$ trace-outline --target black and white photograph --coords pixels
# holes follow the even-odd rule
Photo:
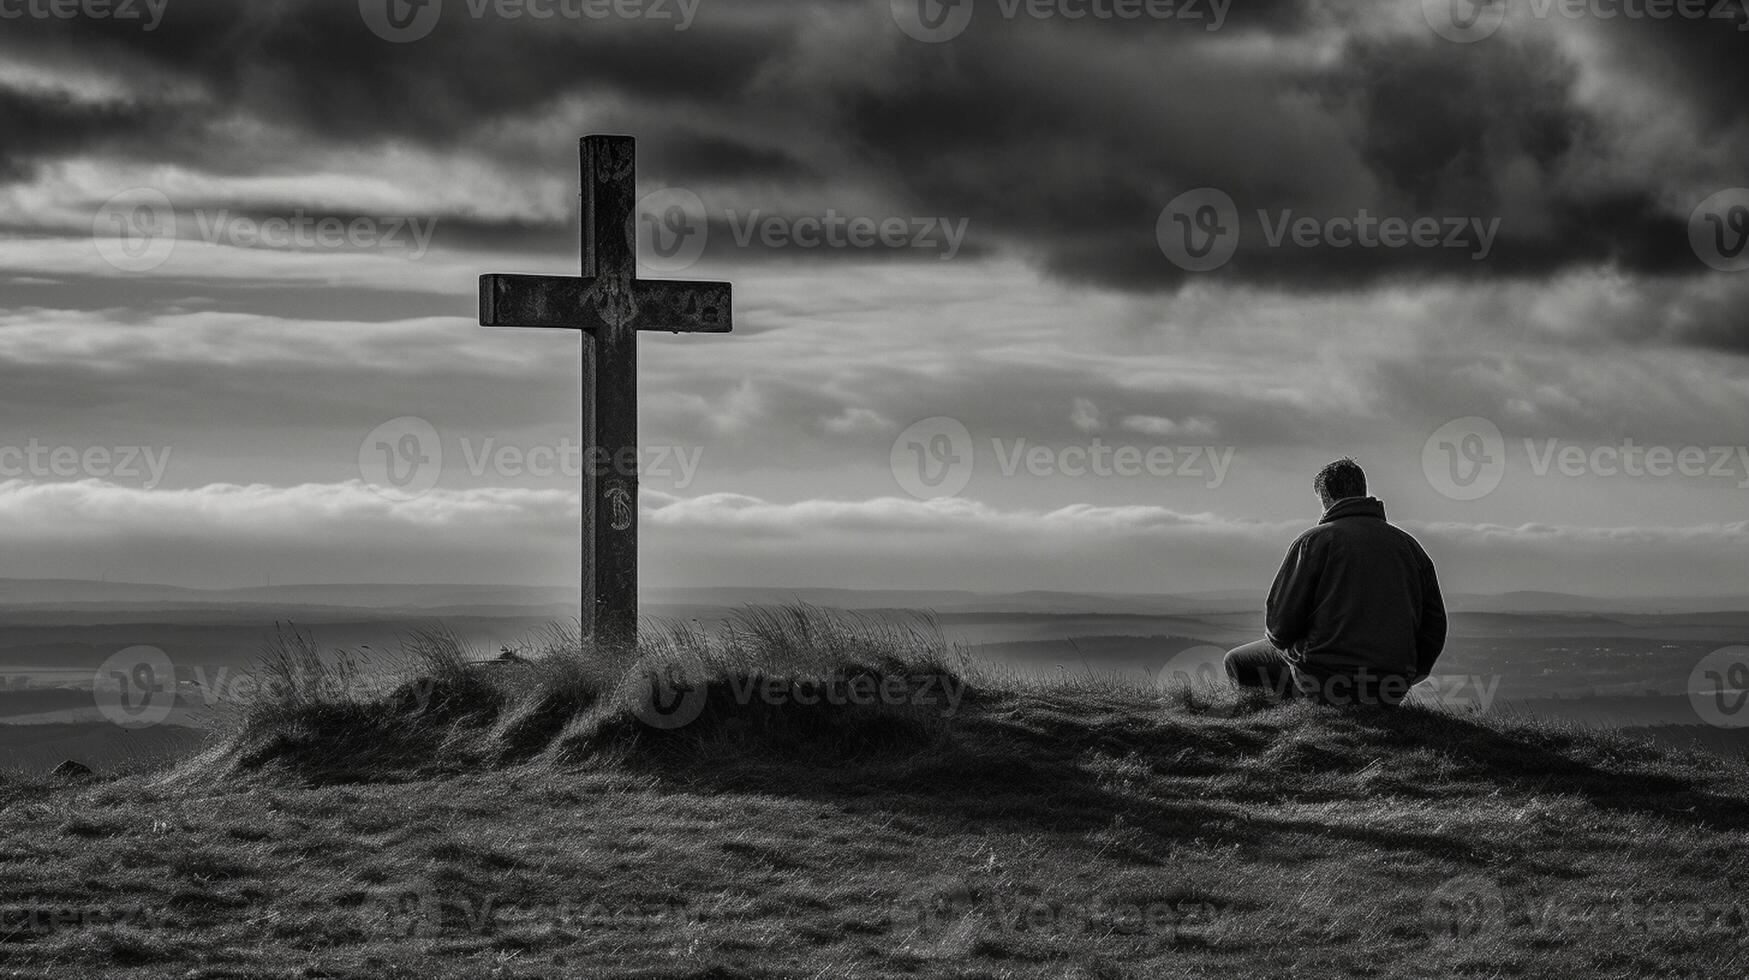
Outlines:
[[[1749,3],[1744,0],[0,0],[0,977],[363,980],[1030,978],[1718,978],[1749,976]]]

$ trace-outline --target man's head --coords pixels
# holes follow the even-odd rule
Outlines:
[[[1365,497],[1367,493],[1366,478],[1363,469],[1351,458],[1345,457],[1325,465],[1314,478],[1313,487],[1318,494],[1325,509],[1342,499],[1353,497]]]

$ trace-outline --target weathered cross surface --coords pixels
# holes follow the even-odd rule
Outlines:
[[[486,275],[480,279],[480,321],[483,326],[564,328],[582,332],[582,439],[591,448],[584,466],[582,541],[582,629],[602,644],[635,643],[638,623],[638,525],[637,332],[646,331],[723,333],[732,331],[732,289],[729,283],[642,280],[637,277],[636,175],[634,138],[599,134],[581,139],[582,276]]]

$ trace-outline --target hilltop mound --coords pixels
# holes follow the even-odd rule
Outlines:
[[[1197,690],[1159,692],[1094,677],[1045,685],[979,671],[925,629],[901,630],[796,610],[751,613],[722,636],[666,632],[630,671],[562,636],[528,658],[479,669],[439,637],[425,637],[421,669],[384,696],[356,702],[291,694],[259,710],[227,741],[167,778],[0,791],[7,895],[0,962],[35,970],[205,977],[878,976],[1740,976],[1749,960],[1749,917],[1742,890],[1749,857],[1749,786],[1740,767],[1598,735],[1424,711],[1346,712]],[[336,670],[309,650],[286,650],[287,676]]]

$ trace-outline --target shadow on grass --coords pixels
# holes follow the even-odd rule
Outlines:
[[[1401,825],[1401,799],[1581,798],[1602,810],[1712,829],[1749,830],[1749,811],[1739,799],[1707,792],[1702,774],[1651,748],[1621,739],[1533,726],[1502,730],[1480,721],[1426,709],[1341,709],[1248,703],[1206,715],[1195,705],[1140,691],[1047,690],[975,693],[952,719],[924,719],[909,726],[887,716],[880,731],[843,752],[844,719],[805,724],[811,735],[797,739],[796,718],[776,715],[765,705],[757,719],[710,711],[693,730],[670,731],[624,728],[594,744],[619,743],[614,762],[683,789],[787,796],[903,815],[914,820],[1109,836],[1121,827],[1122,846],[1141,862],[1163,862],[1178,844],[1273,849],[1284,862],[1319,854],[1318,839],[1344,840],[1478,865],[1493,859],[1460,827],[1444,833]],[[1350,818],[1284,816],[1287,805],[1353,803]]]
[[[1550,727],[1515,726],[1505,731],[1459,716],[1423,710],[1357,713],[1345,722],[1408,747],[1442,753],[1460,765],[1455,776],[1527,794],[1579,796],[1600,809],[1621,813],[1652,816],[1676,823],[1716,830],[1749,831],[1749,809],[1741,798],[1719,796],[1704,789],[1694,774],[1685,775],[1677,757],[1646,745],[1604,733],[1568,731]],[[1723,772],[1724,763],[1707,758],[1708,767]]]

